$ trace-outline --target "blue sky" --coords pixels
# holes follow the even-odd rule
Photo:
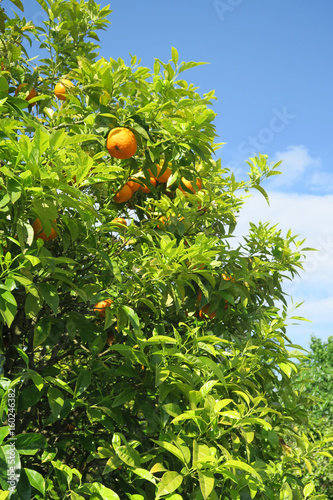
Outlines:
[[[129,63],[131,54],[140,57],[142,65],[152,67],[155,57],[167,62],[170,58],[172,45],[178,50],[180,60],[204,61],[210,63],[184,73],[183,78],[199,87],[199,92],[204,93],[214,89],[218,99],[214,105],[217,133],[225,144],[218,154],[222,159],[222,164],[232,169],[239,178],[245,178],[248,167],[245,160],[259,152],[269,155],[269,160],[273,162],[283,159],[281,167],[284,176],[276,176],[264,185],[271,200],[270,207],[257,195],[247,202],[239,220],[238,235],[245,234],[250,220],[277,223],[284,232],[290,228],[319,252],[309,254],[302,278],[286,286],[296,302],[306,301],[296,312],[312,321],[288,329],[291,341],[307,348],[312,334],[325,340],[332,333],[333,313],[333,227],[332,223],[333,205],[333,98],[333,70],[331,52],[333,45],[333,2],[325,1],[316,3],[311,0],[170,0],[166,2],[154,0],[114,0],[110,6],[113,11],[110,17],[111,24],[106,32],[102,32],[100,54],[107,58],[122,58]],[[26,3],[25,16],[38,24],[46,18],[35,0]],[[4,0],[3,7],[9,7],[9,0]],[[109,4],[101,0],[102,7]]]

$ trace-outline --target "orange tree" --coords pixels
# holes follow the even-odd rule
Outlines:
[[[102,9],[92,0],[37,0],[48,16],[43,26],[37,26],[16,14],[13,20],[1,9],[0,82],[0,268],[1,367],[0,498],[27,499],[132,499],[280,499],[325,498],[312,493],[312,485],[302,483],[302,467],[307,455],[287,451],[281,444],[306,419],[305,400],[291,387],[290,378],[298,354],[287,349],[287,304],[281,284],[285,277],[292,278],[302,266],[302,242],[268,224],[251,225],[249,233],[239,245],[231,244],[237,216],[244,202],[243,192],[255,188],[267,196],[260,182],[277,172],[263,154],[249,160],[249,179],[240,183],[216,156],[213,92],[200,96],[196,87],[182,79],[183,71],[202,63],[179,63],[175,48],[168,63],[156,59],[151,71],[133,57],[129,66],[122,60],[99,57],[96,31],[107,26],[108,7]],[[40,43],[44,59],[30,61],[26,48],[32,39]]]

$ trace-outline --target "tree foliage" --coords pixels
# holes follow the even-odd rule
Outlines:
[[[1,13],[0,86],[0,195],[1,281],[0,304],[2,357],[0,483],[4,491],[8,491],[8,447],[15,443],[15,471],[18,483],[12,499],[153,499],[278,499],[323,498],[301,479],[304,461],[312,462],[305,445],[302,455],[280,443],[289,435],[304,444],[296,425],[306,421],[305,400],[294,389],[290,380],[298,354],[287,338],[288,311],[282,281],[301,270],[305,248],[289,231],[286,235],[267,223],[253,224],[238,246],[233,244],[237,218],[250,188],[266,194],[261,182],[278,172],[263,155],[249,159],[249,180],[239,182],[215,155],[217,150],[213,91],[201,96],[196,87],[183,79],[183,72],[202,63],[180,62],[175,47],[167,64],[156,58],[152,69],[145,68],[134,55],[129,65],[120,59],[99,57],[97,30],[107,28],[109,7],[101,8],[92,0],[37,0],[48,16],[43,26],[36,26],[15,14],[14,20]],[[126,161],[112,158],[106,149],[106,135],[114,127],[126,127],[134,132],[138,145],[135,155]],[[113,196],[133,176],[149,193],[139,190],[125,203],[116,203]],[[29,60],[23,38],[38,40],[44,59]],[[55,98],[54,88],[60,79],[72,80],[65,102]],[[151,176],[157,176],[157,164],[172,171],[167,183],[151,184]],[[202,181],[202,189],[189,190],[182,180]],[[46,237],[37,239],[33,225],[38,218]],[[95,305],[105,299],[109,305],[101,315]],[[14,409],[16,417],[15,440],[9,422]],[[116,217],[126,218],[128,226],[113,222]],[[37,96],[26,100],[32,88],[36,89]],[[19,83],[29,84],[16,93]],[[53,229],[58,237],[48,239]]]
[[[308,470],[308,479],[312,481],[317,487],[319,491],[326,494],[328,499],[333,499],[333,487],[332,446],[333,436],[332,427],[333,405],[332,378],[333,380],[333,337],[328,337],[326,342],[313,336],[310,345],[310,351],[308,356],[304,358],[300,369],[293,379],[295,387],[299,388],[312,399],[312,405],[308,408],[309,414],[309,419],[307,424],[304,428],[313,447],[316,451],[315,455],[316,463],[316,467],[312,470]]]

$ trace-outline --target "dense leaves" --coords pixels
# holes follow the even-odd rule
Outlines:
[[[9,490],[8,471],[12,460],[17,484],[13,499],[153,499],[283,499],[322,498],[302,479],[304,463],[311,467],[312,453],[297,426],[306,421],[306,400],[291,385],[290,378],[300,354],[287,338],[288,311],[281,282],[302,270],[303,242],[267,223],[251,224],[249,232],[238,245],[232,243],[238,215],[249,189],[257,189],[267,198],[262,182],[277,171],[264,154],[249,160],[249,181],[238,182],[216,157],[217,148],[213,105],[214,91],[201,96],[196,88],[181,78],[184,71],[203,63],[181,62],[174,47],[168,63],[156,59],[152,70],[142,66],[134,55],[129,66],[122,60],[99,57],[96,30],[106,28],[109,8],[102,9],[93,1],[39,1],[48,18],[42,27],[32,26],[25,19],[2,17],[4,25],[1,49],[0,104],[0,186],[1,290],[0,295],[2,375],[0,382],[3,445],[0,451],[0,483],[3,490]],[[106,135],[114,127],[127,127],[136,135],[137,152],[127,160],[112,158],[106,148]],[[23,37],[37,39],[46,56],[37,63],[27,59]],[[131,178],[142,186],[124,203],[118,203],[115,195]],[[63,78],[73,82],[62,101],[54,95],[54,86]],[[292,434],[303,453],[280,442]],[[166,182],[151,181],[165,174],[168,167],[171,172]],[[127,226],[114,223],[118,217],[127,219]],[[31,89],[36,88],[36,98],[28,96]],[[29,84],[16,93],[19,83]],[[94,305],[104,302],[103,312]],[[12,413],[16,424],[13,438]]]
[[[310,351],[308,356],[302,361],[302,369],[293,377],[294,385],[312,398],[312,404],[309,410],[309,420],[304,429],[308,436],[309,441],[314,450],[314,456],[316,460],[316,466],[309,469],[307,478],[313,482],[319,491],[326,494],[328,499],[333,499],[333,486],[332,447],[333,435],[331,426],[333,406],[332,391],[333,359],[333,337],[329,337],[325,342],[313,336],[310,345]]]

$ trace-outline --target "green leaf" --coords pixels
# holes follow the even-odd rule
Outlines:
[[[33,382],[36,388],[40,391],[43,389],[44,385],[44,381],[40,374],[32,370],[30,370],[30,375]]]
[[[143,139],[149,140],[149,136],[146,130],[139,124],[135,122],[133,122],[130,128],[134,129],[137,133],[143,137],[145,138]]]
[[[0,445],[1,445],[5,437],[8,435],[10,428],[9,426],[2,426],[0,429]]]
[[[51,330],[51,322],[50,317],[46,316],[42,318],[35,324],[34,330],[33,347],[35,350],[38,346],[42,345],[49,335]]]
[[[210,449],[206,444],[201,444],[194,440],[193,443],[193,459],[192,457],[193,464],[193,468],[197,468],[198,462],[199,464],[212,462],[213,457],[211,456]]]
[[[79,374],[76,384],[74,393],[74,397],[79,397],[89,386],[91,382],[91,372],[87,370],[83,369]]]
[[[16,315],[17,309],[17,304],[16,300],[12,294],[8,291],[4,291],[0,291],[0,314],[3,319],[5,324],[9,327],[10,327]]]
[[[43,477],[39,472],[26,468],[24,469],[26,473],[30,483],[32,487],[36,489],[43,495],[45,495],[45,481]]]
[[[43,228],[47,236],[49,236],[51,232],[51,225],[50,221],[56,219],[58,216],[58,212],[57,208],[52,199],[47,199],[41,200],[37,199],[33,201],[33,206],[38,216],[41,221]]]
[[[257,184],[253,184],[252,187],[253,188],[259,191],[264,197],[268,205],[270,205],[269,200],[269,198],[266,191],[265,190],[261,185]]]
[[[11,0],[11,2],[23,12],[24,12],[24,8],[22,3],[21,0]]]
[[[307,484],[306,485],[303,490],[304,498],[306,498],[310,496],[313,492],[315,490],[315,486],[312,482]]]
[[[156,484],[156,480],[152,473],[148,471],[145,469],[140,468],[136,468],[132,470],[134,471],[133,472],[140,477],[154,484]]]
[[[175,456],[183,463],[186,464],[186,461],[182,452],[179,448],[172,444],[166,441],[158,440],[153,440],[154,442]]]
[[[30,293],[26,295],[25,306],[25,313],[28,318],[36,317],[41,308],[41,302],[39,298]]]
[[[21,197],[22,189],[21,185],[14,179],[10,178],[7,181],[7,191],[11,201],[13,204]]]
[[[254,468],[248,464],[239,460],[228,460],[222,464],[222,467],[225,468],[229,469],[230,468],[234,468],[248,472],[250,474],[255,475],[262,483],[262,478]]]
[[[157,495],[156,499],[162,496],[173,492],[182,484],[183,478],[178,472],[174,471],[167,471],[162,477],[157,491]]]
[[[57,419],[64,405],[64,398],[62,392],[58,389],[54,387],[49,387],[47,395],[48,397],[49,403],[52,413],[54,419]]]
[[[106,500],[120,500],[120,499],[117,493],[116,493],[112,490],[106,487],[99,483],[95,482],[96,483],[92,483],[90,491],[93,493],[97,493],[101,495],[101,499]]]
[[[226,388],[226,384],[224,376],[222,371],[218,364],[214,362],[211,358],[200,356],[198,359],[202,365],[206,366],[207,367],[212,370],[212,371],[217,377]]]
[[[132,387],[128,387],[122,391],[115,399],[112,404],[112,408],[114,408],[118,406],[121,406],[135,398],[135,397],[137,393],[136,389],[130,388]]]
[[[172,47],[171,51],[172,57],[172,62],[176,65],[177,65],[178,59],[179,58],[178,53],[176,49],[177,48]]]
[[[206,500],[209,496],[214,488],[215,481],[213,472],[203,472],[199,471],[198,474],[199,479],[200,487],[204,500]]]
[[[117,262],[113,259],[114,260],[110,260],[110,265],[112,269],[113,273],[115,277],[119,282],[120,283],[122,283],[122,275],[120,271],[120,269]]]
[[[47,444],[46,438],[41,435],[33,433],[28,433],[24,434],[20,434],[16,436],[16,440],[15,445],[18,452],[22,455],[35,455],[40,449],[44,448]]]
[[[166,343],[173,344],[177,344],[177,342],[174,338],[163,335],[154,335],[154,336],[148,339],[147,339],[145,343],[148,345],[155,344],[162,344]]]
[[[127,306],[123,306],[122,308],[128,317],[135,331],[136,330],[140,330],[140,321],[138,316],[135,312],[134,310]]]
[[[280,490],[279,500],[293,500],[293,495],[292,490],[290,486],[286,481],[282,486]]]
[[[209,63],[203,62],[196,62],[190,61],[192,62],[182,62],[181,64],[178,72],[180,73],[187,70],[201,65],[207,64]]]
[[[168,377],[170,373],[170,371],[166,369],[161,368],[157,366],[156,368],[155,377],[155,386],[157,387],[163,383]]]
[[[15,347],[16,349],[21,358],[25,363],[28,369],[29,363],[29,358],[27,354],[20,348],[16,346]]]
[[[49,306],[55,314],[57,314],[59,305],[59,298],[58,293],[56,289],[53,285],[46,283],[40,283],[39,287],[39,291],[41,295],[45,301]]]
[[[71,495],[70,500],[85,500],[84,497],[73,491],[71,491]]]
[[[116,452],[118,456],[123,462],[132,467],[140,468],[141,462],[140,457],[140,453],[128,445],[124,445],[126,446],[121,446],[117,447]]]

